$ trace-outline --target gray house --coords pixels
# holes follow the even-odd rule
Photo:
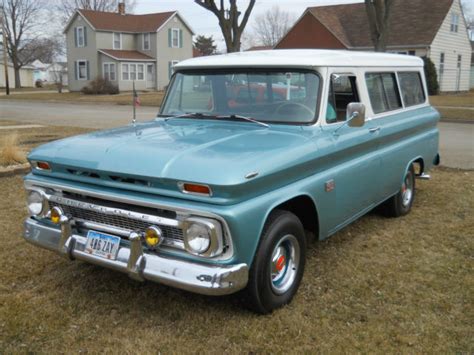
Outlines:
[[[97,77],[102,77],[108,79],[117,85],[121,91],[132,90],[134,80],[137,90],[144,90],[163,89],[168,83],[173,71],[173,67],[178,61],[193,57],[193,46],[192,37],[195,33],[178,12],[172,12],[137,15],[125,14],[125,5],[121,3],[116,13],[77,9],[64,30],[67,42],[68,78],[70,91],[79,91],[91,81]]]

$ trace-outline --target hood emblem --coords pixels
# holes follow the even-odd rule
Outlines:
[[[251,172],[246,175],[245,176],[246,179],[250,179],[254,178],[260,174],[257,172]]]

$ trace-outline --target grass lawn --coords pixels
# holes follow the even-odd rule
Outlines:
[[[417,195],[412,213],[402,218],[390,220],[372,212],[326,241],[310,244],[305,275],[299,291],[292,304],[267,316],[258,316],[246,311],[239,295],[217,298],[201,296],[151,283],[136,283],[125,275],[81,262],[70,262],[52,253],[30,245],[22,239],[22,223],[26,216],[25,199],[21,176],[0,179],[0,226],[0,353],[54,352],[193,353],[255,353],[312,352],[337,353],[347,352],[408,353],[474,353],[473,325],[474,313],[474,172],[439,168],[433,171],[431,181],[417,181]],[[38,133],[21,133],[20,140],[26,148],[60,136],[81,133],[75,129],[48,127]]]
[[[435,106],[446,106],[469,107],[474,107],[474,90],[465,93],[453,94],[446,94],[434,96],[431,96],[430,99],[431,104]]]

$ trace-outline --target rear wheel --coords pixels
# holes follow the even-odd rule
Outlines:
[[[399,217],[407,214],[410,212],[415,196],[415,173],[413,165],[411,165],[406,174],[403,181],[400,191],[396,195],[392,197],[383,204],[384,211],[387,216],[392,217]]]
[[[299,219],[293,213],[277,210],[272,213],[266,222],[259,246],[250,271],[248,285],[246,290],[249,307],[258,313],[265,314],[290,302],[297,291],[304,271],[306,252],[306,241],[303,227]]]

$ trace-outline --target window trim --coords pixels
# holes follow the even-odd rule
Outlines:
[[[402,111],[405,109],[400,92],[400,85],[399,85],[397,73],[400,70],[391,70],[387,69],[387,71],[379,71],[381,70],[373,71],[364,71],[364,79],[368,97],[368,102],[370,105],[371,110],[373,114],[373,118],[377,118],[381,115],[390,114],[396,113],[398,111]],[[380,112],[376,112],[374,111],[369,91],[367,84],[367,74],[373,74],[371,75],[377,74],[381,75],[382,74],[393,74],[395,79],[395,84],[397,85],[397,89],[396,93],[398,93],[398,97],[400,101],[401,107]],[[384,89],[384,93],[386,96],[385,87]]]
[[[396,75],[399,89],[400,93],[400,97],[402,101],[403,108],[405,109],[409,109],[423,105],[427,104],[427,93],[425,89],[425,85],[422,77],[420,71],[414,70],[399,70],[401,71],[397,71]],[[423,102],[408,106],[406,104],[404,101],[402,89],[400,83],[399,74],[411,74],[409,73],[414,73],[418,76],[423,94],[424,100]]]
[[[356,84],[357,95],[359,96],[359,102],[363,103],[362,100],[360,87],[357,73],[355,71],[353,72],[335,72],[335,71],[329,73],[328,87],[328,95],[330,91],[330,85],[332,84],[332,80],[331,78],[334,74],[342,76],[352,76],[356,78],[355,84]],[[326,126],[338,125],[343,124],[348,121],[342,121],[328,122],[327,119],[327,106],[329,102],[330,101],[326,100],[326,109],[324,113],[323,111],[323,115],[322,120]]]
[[[121,80],[124,81],[144,81],[146,80],[145,69],[145,63],[122,62],[121,65]],[[143,66],[143,79],[138,79],[138,68],[139,66]],[[124,75],[123,67],[125,66],[129,67],[128,68],[127,70],[129,79],[124,79],[123,73]],[[135,66],[135,79],[131,79],[131,69],[130,71],[131,66]]]
[[[451,15],[450,32],[454,33],[458,33],[459,31],[459,20],[460,16],[456,12],[452,12]]]
[[[112,48],[115,50],[121,50],[122,48],[122,33],[120,32],[113,32],[112,39]],[[119,36],[120,42],[120,46],[117,48],[115,45],[115,35],[118,34]]]
[[[117,81],[116,68],[116,63],[114,62],[103,62],[102,69],[102,76],[105,80],[106,79],[105,76],[106,71],[105,69],[105,65],[108,65],[109,69],[108,73],[109,75],[109,76],[108,80],[112,82],[113,80],[113,82]],[[113,74],[114,72],[114,79],[112,79],[110,78],[112,71],[110,70],[111,66],[112,64],[114,68]]]
[[[325,81],[323,78],[323,74],[319,71],[314,69],[289,67],[257,67],[259,68],[251,67],[240,67],[238,68],[232,68],[236,73],[239,71],[245,72],[253,70],[259,70],[271,72],[294,72],[314,74],[319,79],[318,91],[318,95],[316,99],[316,106],[314,118],[308,122],[279,122],[259,120],[273,125],[300,126],[309,126],[307,127],[321,125],[321,122],[325,122],[325,120],[320,118],[323,105],[323,91],[325,87]],[[174,72],[169,82],[168,87],[172,86],[176,80],[176,74],[182,73],[185,74],[192,74],[205,73],[209,68],[204,69],[181,69]],[[160,108],[159,115],[164,115],[163,112],[165,105],[172,91],[167,89]],[[230,68],[219,68],[214,70],[214,73],[224,72]]]
[[[171,28],[171,48],[180,48],[181,45],[180,40],[180,33],[181,29],[179,28]],[[175,47],[174,42],[174,36],[175,32],[177,34],[176,38],[176,42],[177,44]]]
[[[85,46],[85,26],[79,26],[75,27],[77,41],[76,46],[77,44],[77,48],[85,48],[86,44]],[[79,30],[82,30],[82,37],[79,36]],[[80,44],[80,39],[82,39],[82,44]]]
[[[76,80],[81,81],[85,81],[89,80],[88,77],[87,73],[88,69],[88,60],[84,59],[78,59],[77,61],[76,59],[77,71],[77,76]],[[85,68],[86,72],[85,78],[81,78],[80,71],[80,63],[84,63],[85,64]]]
[[[143,33],[142,36],[142,50],[151,50],[151,34],[149,33]],[[148,37],[148,46],[146,49],[145,45],[146,41],[145,40],[146,37]]]

